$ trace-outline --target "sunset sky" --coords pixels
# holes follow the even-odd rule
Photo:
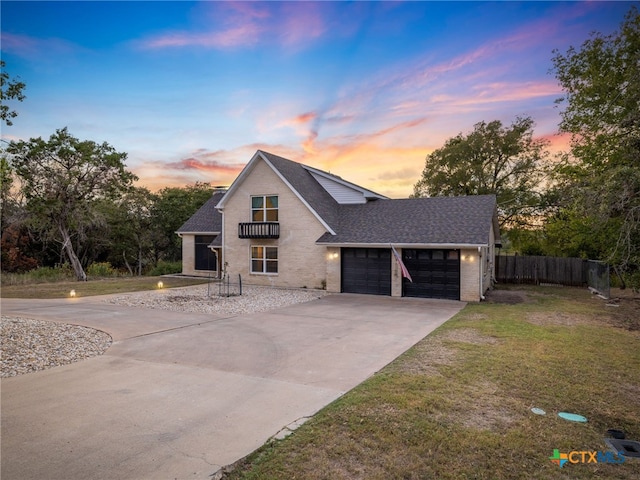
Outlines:
[[[616,31],[633,2],[190,2],[184,1],[45,2],[1,1],[1,50],[8,74],[26,83],[26,100],[10,105],[20,113],[11,127],[2,126],[2,139],[46,138],[65,125],[76,138],[110,143],[116,150],[128,153],[127,167],[140,177],[139,184],[154,190],[167,186],[182,186],[200,181],[228,186],[258,148],[340,175],[344,178],[394,198],[408,197],[421,174],[426,156],[456,134],[470,132],[476,122],[498,119],[509,125],[517,116],[530,115],[536,122],[536,136],[548,138],[554,149],[564,148],[568,139],[556,136],[560,109],[553,103],[562,93],[550,69],[554,48],[564,53],[570,45],[579,47],[594,30],[607,34]]]

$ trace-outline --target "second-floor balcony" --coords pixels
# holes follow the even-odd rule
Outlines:
[[[258,239],[275,239],[279,238],[279,222],[252,222],[250,223],[239,223],[238,228],[238,234],[239,238]]]

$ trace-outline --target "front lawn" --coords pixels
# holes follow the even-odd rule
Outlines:
[[[85,282],[71,281],[62,281],[46,283],[34,283],[18,285],[2,285],[0,292],[1,298],[26,298],[41,299],[62,298],[69,297],[71,289],[75,291],[78,297],[123,293],[129,292],[153,290],[158,289],[158,281],[162,282],[162,288],[169,288],[182,287],[207,283],[207,279],[183,277],[168,277],[137,276],[133,277],[120,277],[89,280]]]
[[[640,478],[640,459],[629,459],[624,464],[567,463],[561,468],[549,459],[557,448],[562,454],[574,451],[607,451],[604,439],[609,428],[624,430],[628,439],[640,441],[640,299],[625,298],[615,307],[584,289],[534,287],[494,291],[485,303],[468,305],[464,310],[387,367],[327,407],[284,440],[273,440],[240,462],[223,477],[229,479],[461,479]],[[558,418],[557,413],[564,411],[586,416],[588,423],[575,423]],[[533,406],[545,410],[546,416],[531,413]]]

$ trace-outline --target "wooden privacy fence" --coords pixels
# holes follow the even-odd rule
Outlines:
[[[538,256],[499,256],[495,257],[496,279],[498,283],[535,284],[547,283],[571,286],[584,286],[588,284],[588,260],[573,258]]]

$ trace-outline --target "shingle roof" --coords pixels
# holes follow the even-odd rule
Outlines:
[[[308,170],[301,164],[263,151],[259,151],[280,173],[305,200],[314,211],[335,231],[338,221],[338,204],[330,194],[316,181]]]
[[[339,220],[335,235],[325,233],[316,243],[341,244],[449,244],[470,245],[489,244],[489,228],[493,222],[496,209],[496,198],[493,194],[479,196],[445,197],[372,201],[365,204],[339,206]]]
[[[208,201],[194,213],[177,231],[177,233],[213,233],[222,231],[222,215],[215,207],[224,195],[225,191],[215,191]]]
[[[440,197],[392,200],[365,189],[370,194],[369,198],[379,198],[362,204],[340,204],[314,177],[311,172],[319,170],[258,149],[251,162],[259,156],[266,160],[312,210],[329,230],[316,241],[320,244],[404,244],[425,245],[429,244],[468,245],[485,245],[489,243],[490,225],[494,226],[497,243],[499,238],[495,195],[455,197]],[[231,195],[235,186],[248,171],[244,170],[226,195]],[[326,172],[318,171],[327,176],[345,182],[341,178]],[[224,199],[219,205],[224,208]],[[182,231],[192,219],[181,228]]]

